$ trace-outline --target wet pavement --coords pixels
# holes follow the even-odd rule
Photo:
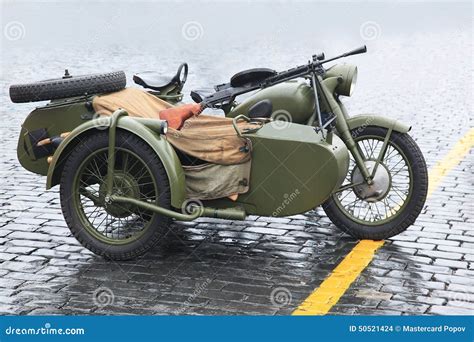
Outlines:
[[[290,314],[331,272],[358,242],[339,231],[319,209],[306,214],[283,218],[250,217],[245,221],[202,219],[188,223],[174,223],[166,236],[155,249],[139,260],[124,262],[105,261],[85,250],[70,234],[61,214],[57,189],[44,191],[45,178],[24,171],[16,160],[15,149],[21,121],[25,118],[30,105],[11,106],[6,111],[3,107],[0,116],[3,147],[0,152],[0,314],[167,314],[218,315],[226,314],[273,315]],[[472,174],[474,157],[472,150],[444,179],[429,199],[418,221],[404,233],[388,241],[377,252],[374,259],[333,308],[329,314],[388,314],[401,315],[424,314],[474,314],[474,191]],[[422,148],[429,168],[441,159],[472,126],[472,98],[467,84],[473,84],[470,74],[471,51],[457,50],[457,45],[469,45],[470,33],[457,30],[438,35],[428,33],[386,41],[374,42],[374,52],[361,60],[359,85],[355,97],[346,101],[352,113],[378,112],[413,124],[412,135]],[[419,50],[427,51],[430,59],[413,58]],[[445,66],[432,72],[435,61]],[[12,80],[4,79],[2,84],[5,88]],[[387,68],[386,65],[400,65],[400,68]],[[444,51],[458,51],[448,56]]]

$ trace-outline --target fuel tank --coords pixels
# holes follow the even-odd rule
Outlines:
[[[315,100],[313,90],[307,83],[296,80],[281,83],[271,87],[260,90],[251,96],[247,98],[229,112],[226,116],[230,117],[234,117],[241,114],[247,115],[249,107],[260,101],[267,99],[271,101],[273,106],[273,118],[277,115],[280,120],[296,123],[305,124],[308,120],[314,111]]]
[[[274,122],[265,124],[261,129],[254,133],[246,135],[252,142],[252,165],[250,181],[250,190],[245,194],[239,195],[238,202],[245,207],[246,213],[267,216],[287,216],[306,212],[316,207],[325,201],[342,183],[347,175],[349,163],[349,156],[347,148],[340,138],[335,135],[328,141],[311,126],[288,123],[283,126]]]

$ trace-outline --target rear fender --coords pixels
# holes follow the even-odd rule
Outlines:
[[[159,157],[166,171],[171,189],[171,203],[173,207],[180,208],[185,199],[185,181],[184,172],[179,159],[171,145],[157,133],[137,120],[133,118],[125,116],[120,118],[116,127],[130,132],[139,137],[151,147]],[[72,149],[85,137],[95,133],[99,129],[104,129],[108,124],[108,122],[104,124],[104,118],[89,121],[79,126],[70,133],[60,145],[53,155],[48,171],[46,188],[49,189],[55,185],[59,184],[64,162]]]
[[[402,133],[406,133],[410,131],[411,126],[405,124],[395,119],[385,117],[376,115],[367,114],[351,117],[346,120],[349,130],[360,129],[360,134],[367,126],[375,126],[382,127],[396,131]]]

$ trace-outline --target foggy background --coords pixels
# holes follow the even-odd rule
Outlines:
[[[470,3],[436,2],[355,2],[227,1],[223,2],[205,1],[103,1],[2,1],[1,20],[4,33],[1,38],[2,78],[10,79],[12,72],[19,77],[11,80],[17,82],[62,76],[64,68],[69,68],[73,74],[123,69],[132,71],[153,70],[172,73],[181,61],[189,61],[191,74],[190,84],[197,81],[193,76],[208,79],[213,82],[223,82],[240,69],[260,66],[281,69],[303,64],[316,52],[324,51],[329,57],[367,43],[369,54],[350,58],[349,62],[359,64],[363,61],[375,69],[387,65],[375,56],[381,48],[387,55],[400,53],[399,49],[406,49],[410,59],[404,63],[430,58],[429,51],[415,44],[420,35],[436,36],[451,32],[459,32],[452,44],[468,49],[467,41],[471,38],[472,9]],[[440,40],[434,49],[439,49],[448,63],[453,51]]]
[[[415,122],[431,122],[429,130],[456,134],[471,125],[472,109],[472,2],[351,2],[235,1],[231,2],[197,1],[101,1],[1,1],[1,41],[0,110],[9,118],[3,127],[16,135],[23,118],[39,103],[12,104],[8,96],[8,88],[13,83],[22,83],[61,77],[67,67],[72,75],[125,70],[129,86],[134,86],[132,79],[133,73],[151,69],[172,76],[181,62],[189,62],[190,72],[184,90],[186,102],[190,101],[190,90],[227,82],[235,72],[254,67],[266,67],[282,70],[306,63],[314,53],[323,51],[330,57],[366,44],[368,53],[337,61],[356,64],[359,69],[358,83],[353,96],[344,100],[351,114],[374,113],[393,117],[414,124],[414,136],[422,136],[426,130]]]

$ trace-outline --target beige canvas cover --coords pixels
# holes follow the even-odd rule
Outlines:
[[[238,137],[232,125],[232,119],[207,115],[200,115],[187,120],[180,130],[169,129],[166,139],[176,148],[187,154],[209,162],[203,165],[189,166],[184,166],[186,182],[186,198],[206,200],[229,197],[235,200],[238,195],[248,191],[251,164],[250,155],[250,141]],[[136,88],[127,88],[118,92],[100,96],[96,96],[93,100],[93,107],[96,113],[103,115],[110,115],[120,107],[126,110],[131,117],[159,118],[159,111],[166,109],[174,106],[146,92]],[[249,128],[256,128],[257,125],[239,122],[238,126],[242,130]]]
[[[169,129],[166,137],[173,146],[187,154],[214,164],[229,165],[244,163],[250,159],[250,141],[242,138],[237,135],[232,125],[232,119],[223,117],[202,114],[186,121],[180,130]],[[136,88],[127,88],[118,92],[100,96],[96,96],[93,100],[93,107],[97,114],[110,115],[116,110],[122,108],[126,110],[130,116],[160,119],[159,112],[173,106],[168,103],[146,92]],[[256,124],[251,124],[239,121],[238,125],[241,130],[260,127]]]
[[[157,118],[158,112],[161,110],[173,107],[172,105],[146,92],[137,88],[126,88],[120,91],[100,96],[93,97],[93,107],[95,112],[100,115],[111,115],[116,110],[120,108],[127,110],[128,114],[134,117]]]
[[[202,114],[202,115],[187,120],[181,130],[170,130],[166,136],[168,140],[173,146],[190,155],[214,164],[229,165],[244,163],[250,159],[250,155],[251,145],[250,140],[239,137],[232,125],[232,119]],[[250,127],[255,128],[255,125],[250,125],[241,121],[238,126],[242,130]]]
[[[231,165],[206,164],[191,166],[183,166],[185,172],[186,186],[186,197],[190,199],[211,200],[246,193],[249,189],[249,180],[251,168],[251,162],[249,159],[246,163]]]

